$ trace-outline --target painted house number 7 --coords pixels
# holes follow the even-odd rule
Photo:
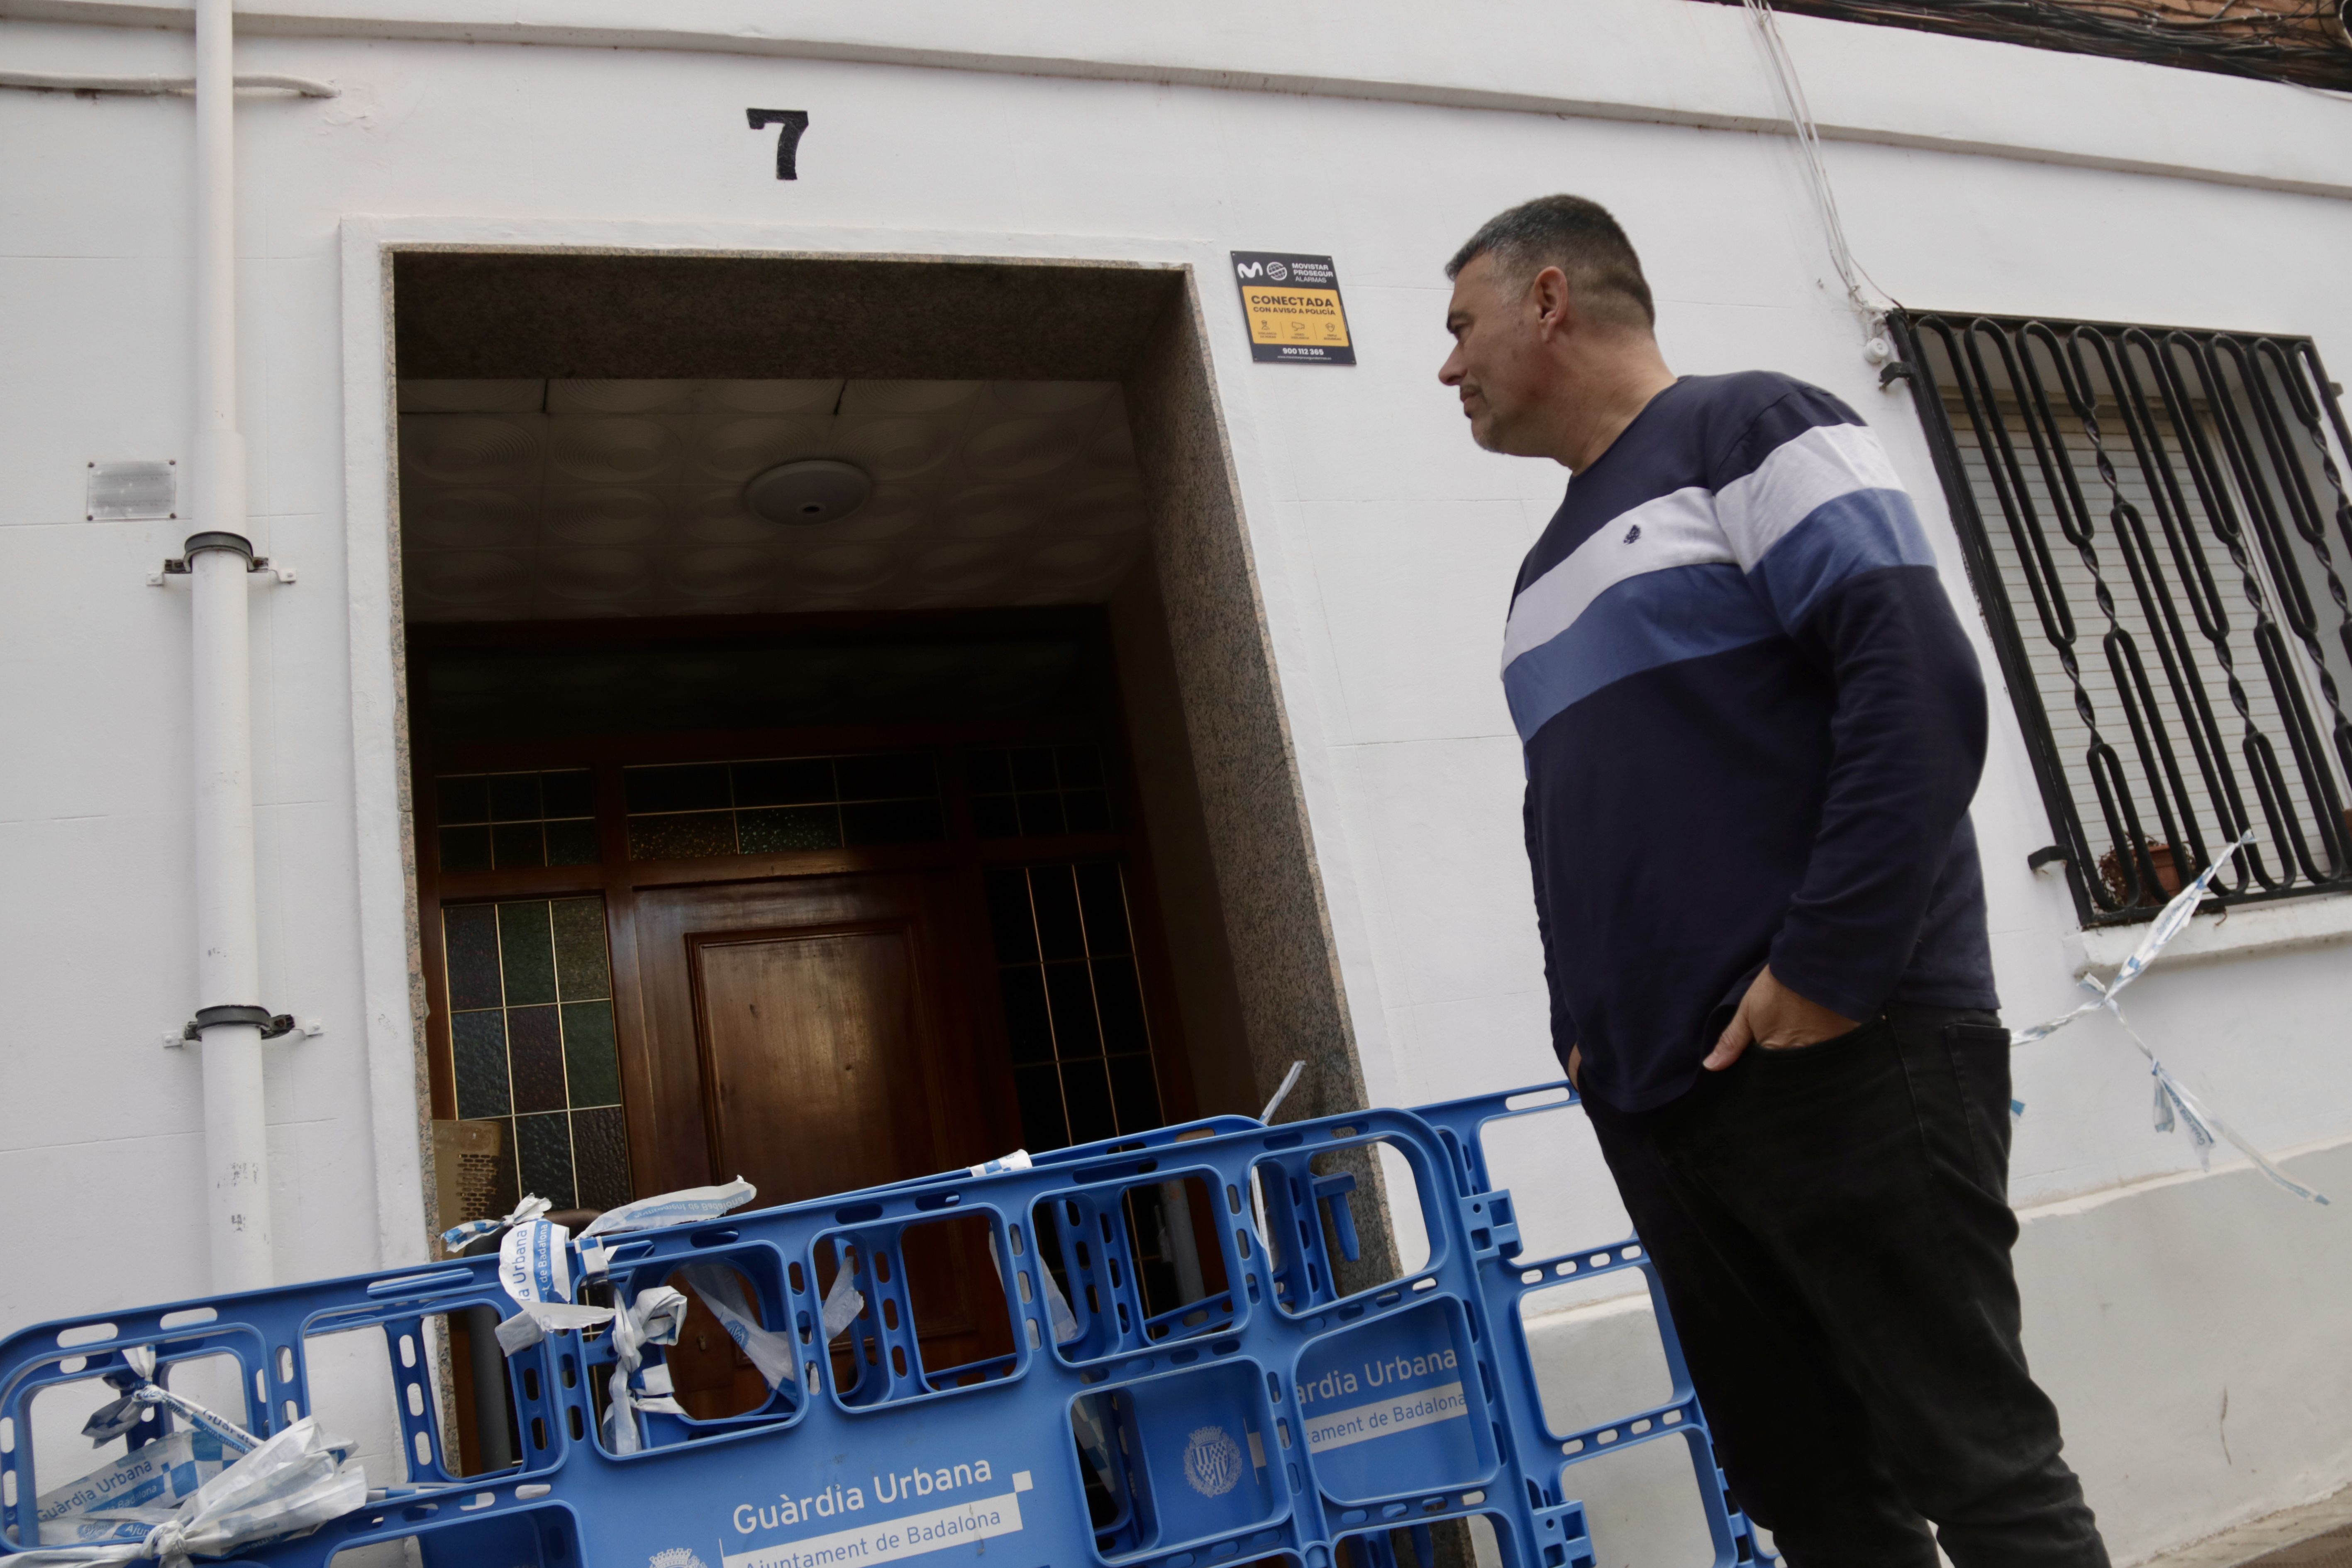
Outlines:
[[[804,110],[751,108],[746,110],[750,129],[756,131],[773,125],[779,127],[776,153],[776,179],[796,180],[796,152],[798,143],[809,122],[809,114]]]

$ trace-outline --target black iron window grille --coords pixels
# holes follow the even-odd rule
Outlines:
[[[2058,842],[2034,859],[2061,858],[2084,925],[2143,921],[2250,828],[2254,842],[2215,878],[2213,899],[2228,906],[2352,889],[2352,730],[2344,705],[2352,689],[2352,507],[2346,482],[2352,436],[2314,344],[2305,339],[2159,328],[1899,312],[1890,319],[1929,439]]]

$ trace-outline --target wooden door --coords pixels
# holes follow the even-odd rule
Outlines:
[[[691,1182],[750,1179],[763,1207],[958,1168],[997,1155],[1018,1142],[977,1058],[977,1030],[962,956],[970,946],[941,875],[909,871],[639,890],[635,902],[636,945],[665,1148],[702,1147],[703,1166]],[[906,1261],[927,1368],[942,1369],[1012,1348],[983,1238],[946,1226],[909,1238]],[[697,1302],[672,1372],[688,1410],[709,1415],[757,1390]]]
[[[734,1172],[759,1185],[762,1205],[794,1202],[898,1179],[936,1166],[932,1160],[908,1161],[908,1150],[924,1146],[923,1046],[911,929],[904,921],[686,932],[688,961],[697,994],[696,1025],[705,1071],[704,1099],[714,1178]]]

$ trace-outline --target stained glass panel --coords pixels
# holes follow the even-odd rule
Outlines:
[[[548,905],[544,900],[498,905],[501,969],[505,986],[504,1003],[509,1007],[553,1002],[556,998],[553,952]]]
[[[1098,751],[1091,745],[981,750],[966,753],[966,776],[976,835],[984,838],[1051,836],[1109,831],[1112,823]]]
[[[633,860],[668,860],[715,858],[737,853],[737,839],[732,815],[723,810],[630,817],[626,823],[629,854]]]
[[[677,860],[940,840],[947,837],[931,757],[917,752],[835,757],[772,758],[740,762],[631,766],[623,770],[629,854],[635,860]]]
[[[562,1033],[570,1105],[576,1107],[616,1106],[621,1100],[619,1069],[611,1002],[600,1001],[565,1004],[562,1009]]]
[[[572,1111],[572,1147],[579,1205],[605,1210],[628,1201],[633,1194],[628,1172],[624,1111],[617,1106]]]
[[[520,1114],[568,1109],[563,1039],[557,1008],[550,1005],[507,1009],[510,1080],[513,1086],[514,1108]]]
[[[570,1001],[610,997],[611,980],[603,901],[593,897],[554,900],[550,907],[561,999]]]
[[[576,1184],[572,1167],[572,1149],[569,1115],[560,1112],[519,1116],[515,1121],[520,1183],[525,1193],[547,1198],[552,1207],[560,1209],[575,1207]]]
[[[502,1118],[512,1110],[508,1068],[508,1051],[502,1010],[494,1009],[452,1016],[457,1116],[466,1120]]]
[[[488,819],[487,775],[444,777],[436,780],[436,797],[438,820],[444,825],[486,823]]]
[[[545,864],[545,847],[541,825],[536,822],[495,824],[490,830],[494,868],[538,867]]]
[[[551,821],[544,824],[546,863],[551,866],[594,865],[601,858],[601,847],[596,823],[592,819],[570,821]]]
[[[492,830],[486,826],[444,826],[439,831],[439,859],[443,872],[470,872],[487,870],[493,868]]]
[[[595,826],[593,773],[584,769],[449,775],[435,779],[440,869],[445,873],[466,873],[509,868],[593,864],[599,858]]]
[[[759,854],[840,847],[842,841],[842,826],[836,810],[830,805],[744,809],[738,814],[740,846],[744,854]]]
[[[496,910],[492,906],[470,904],[444,910],[445,942],[450,1007],[455,1011],[500,1006],[504,998],[500,978]]]
[[[603,901],[591,897],[447,906],[442,915],[457,1111],[461,1119],[497,1121],[502,1132],[495,1206],[478,1218],[506,1213],[524,1192],[546,1197],[555,1207],[609,1207],[632,1196],[611,993],[611,963]],[[548,799],[545,790],[528,800],[509,790],[504,804],[514,808]],[[484,809],[499,804],[485,790]]]

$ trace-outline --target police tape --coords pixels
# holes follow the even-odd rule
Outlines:
[[[260,1447],[262,1439],[224,1416],[173,1391],[156,1381],[157,1353],[153,1346],[127,1347],[121,1353],[132,1382],[121,1395],[92,1415],[80,1431],[92,1439],[93,1447],[101,1447],[147,1420],[151,1406],[164,1405],[242,1453]]]
[[[170,1568],[190,1568],[190,1556],[225,1557],[251,1545],[312,1528],[360,1508],[368,1500],[368,1485],[361,1464],[343,1458],[341,1441],[323,1435],[315,1417],[303,1416],[206,1480],[162,1520],[153,1522],[135,1538],[25,1552],[7,1560],[25,1568],[88,1568],[157,1560]]]
[[[2093,998],[2049,1022],[2011,1033],[2012,1048],[2038,1042],[2086,1014],[2103,1011],[2110,1015],[2148,1062],[2154,1083],[2154,1130],[2160,1131],[2186,1129],[2203,1168],[2210,1169],[2210,1152],[2217,1141],[2226,1141],[2246,1155],[2267,1178],[2301,1199],[2326,1206],[2330,1202],[2323,1194],[2294,1180],[2227,1124],[2175,1078],[2126,1017],[2119,1005],[2119,995],[2151,965],[2162,950],[2187,927],[2220,869],[2254,840],[2251,827],[2214,859],[2200,875],[2167,903],[2112,980],[2104,984],[2086,974],[2079,983],[2093,994]]]
[[[444,1247],[453,1255],[474,1240],[544,1215],[551,1210],[550,1200],[534,1194],[525,1196],[518,1205],[504,1217],[465,1221],[442,1232]]]

